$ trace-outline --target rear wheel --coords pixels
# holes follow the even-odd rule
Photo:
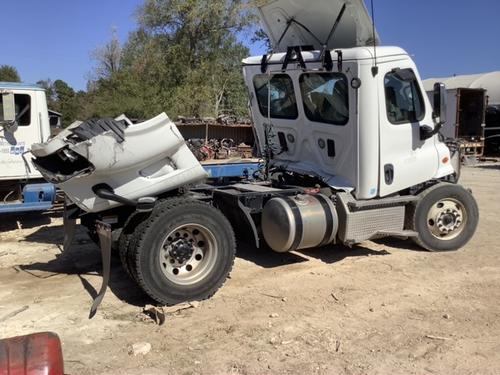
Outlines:
[[[416,241],[419,245],[430,251],[452,251],[457,250],[467,244],[476,231],[479,219],[479,213],[477,204],[471,193],[460,186],[447,183],[441,183],[423,192],[413,214],[413,228],[418,234]]]
[[[132,266],[133,256],[132,252],[134,251],[138,234],[142,230],[149,215],[148,213],[134,212],[128,219],[125,224],[119,239],[119,244],[118,244],[121,263],[128,276],[134,281],[136,281]]]
[[[208,299],[223,285],[231,270],[234,262],[236,245],[233,229],[223,214],[215,208],[203,202],[180,198],[174,198],[161,203],[147,220],[139,226],[134,234],[136,241],[130,241],[128,248],[129,265],[136,281],[149,296],[160,303],[170,305],[188,301]]]

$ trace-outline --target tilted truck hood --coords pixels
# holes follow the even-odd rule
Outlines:
[[[138,124],[133,124],[125,118],[94,120],[74,124],[46,143],[33,145],[32,150],[34,165],[48,181],[57,185],[75,203],[83,210],[89,212],[100,212],[119,205],[119,203],[97,197],[95,192],[99,187],[103,187],[117,195],[131,201],[147,197],[156,197],[161,194],[184,186],[202,181],[207,177],[207,173],[189,149],[174,123],[164,113],[148,121]]]
[[[327,44],[328,49],[343,48],[349,48],[359,46],[373,45],[373,31],[372,22],[363,0],[275,0],[273,1],[262,1],[258,7],[261,20],[265,31],[270,39],[275,52],[285,52],[289,46],[302,46],[309,45],[318,50],[322,49],[328,38],[342,7],[346,4],[346,10],[332,38]],[[284,35],[288,22],[293,19],[309,29],[315,37],[311,35],[302,27],[296,23],[292,23]],[[376,35],[377,45],[379,40],[377,32]]]

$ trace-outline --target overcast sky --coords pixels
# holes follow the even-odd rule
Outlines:
[[[85,89],[88,74],[92,66],[90,52],[110,39],[112,28],[116,27],[121,40],[125,41],[128,33],[136,27],[134,13],[142,0],[22,0],[10,1],[4,0],[1,7],[2,22],[0,63],[16,66],[25,82],[35,82],[41,79],[63,79],[76,89]],[[455,0],[375,0],[375,11],[377,26],[383,44],[401,46],[414,56],[421,74],[425,78],[475,73],[500,70],[500,0],[459,1]],[[253,52],[260,53],[259,47],[254,47]]]

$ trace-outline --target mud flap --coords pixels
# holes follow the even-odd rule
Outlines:
[[[112,236],[111,225],[98,221],[96,223],[96,231],[99,237],[102,259],[102,275],[103,279],[100,291],[94,300],[93,304],[90,311],[89,319],[92,319],[96,314],[98,308],[102,302],[106,293],[109,282],[110,277],[111,259],[111,254]]]

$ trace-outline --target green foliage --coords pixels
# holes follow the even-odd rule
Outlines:
[[[87,109],[90,116],[115,116],[123,112],[131,117],[144,119],[165,111],[173,118],[178,115],[206,117],[228,112],[237,115],[247,115],[246,94],[241,73],[241,61],[250,51],[238,39],[239,34],[248,30],[254,20],[245,1],[211,0],[146,0],[138,12],[139,29],[130,34],[127,42],[121,51],[120,69],[104,78],[98,79],[91,83],[89,92],[90,104]]]
[[[6,65],[1,65],[0,68],[0,82],[21,82],[21,79],[19,74],[16,68],[12,66]]]
[[[59,112],[63,114],[62,121],[65,126],[66,126],[72,123],[75,119],[79,110],[77,96],[74,90],[64,81],[59,79],[55,81],[53,85],[56,98],[58,106],[54,109]]]
[[[45,89],[47,100],[47,104],[49,109],[59,112],[63,115],[62,120],[63,126],[68,126],[76,119],[81,112],[82,106],[86,99],[86,94],[83,92],[76,93],[65,81],[59,79],[55,81],[48,79],[38,81],[37,84]]]
[[[180,115],[206,117],[216,117],[221,114],[232,114],[238,116],[248,116],[247,95],[241,71],[241,60],[249,55],[249,50],[241,40],[252,33],[255,20],[247,0],[146,0],[137,12],[138,28],[130,34],[126,42],[122,47],[114,31],[109,43],[93,51],[92,56],[96,63],[87,87],[87,92],[76,93],[62,81],[40,81],[47,90],[51,108],[64,114],[65,127],[76,119],[84,120],[96,117],[115,117],[123,113],[132,119],[144,120],[165,111],[173,119]]]

